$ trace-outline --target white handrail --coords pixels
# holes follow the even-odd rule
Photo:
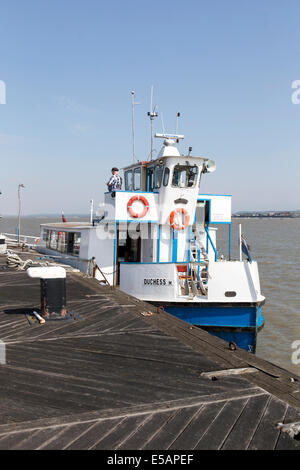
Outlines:
[[[20,235],[19,239],[21,243],[25,243],[29,246],[33,246],[35,243],[40,237],[38,236]],[[16,234],[6,233],[2,233],[6,238],[7,236],[7,242],[12,243],[18,243],[18,237]]]

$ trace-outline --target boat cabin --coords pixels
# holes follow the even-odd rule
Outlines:
[[[186,273],[188,263],[196,262],[198,272],[207,270],[207,262],[217,262],[218,256],[216,245],[216,225],[222,223],[231,227],[231,195],[218,195],[198,194],[202,174],[215,171],[215,162],[206,158],[180,154],[176,146],[176,141],[165,135],[164,142],[161,151],[155,160],[138,162],[124,168],[123,190],[104,193],[104,209],[91,224],[72,224],[64,223],[43,225],[39,249],[48,254],[60,253],[69,264],[77,266],[86,271],[92,258],[111,285],[121,285],[133,269],[137,271],[157,266],[178,271],[178,263],[187,263],[182,269]]]

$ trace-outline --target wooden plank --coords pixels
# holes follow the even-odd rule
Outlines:
[[[31,450],[36,449],[46,441],[53,438],[57,436],[57,429],[53,428],[51,429],[39,430],[32,432],[28,432],[27,435],[20,439],[19,434],[14,436],[19,439],[14,443],[11,441],[10,445],[12,450]]]
[[[28,431],[26,431],[21,433],[15,434],[11,434],[6,436],[2,436],[0,440],[0,450],[11,450],[15,449],[18,444],[19,443],[28,438],[31,433]]]
[[[117,449],[127,436],[131,435],[134,430],[142,424],[145,420],[145,416],[139,415],[134,416],[126,417],[120,421],[116,427],[111,429],[109,433],[104,436],[100,434],[95,433],[93,437],[93,442],[89,445],[88,450],[96,450]]]
[[[237,368],[233,369],[230,369],[220,370],[208,372],[203,372],[199,375],[202,377],[210,379],[210,380],[220,378],[236,375],[241,375],[253,373],[257,372],[257,369],[251,368]]]
[[[216,450],[220,449],[243,411],[248,402],[248,399],[240,399],[242,400],[229,401],[228,400],[224,406],[211,422],[204,433],[201,438],[196,445],[194,449],[201,450]]]
[[[226,404],[226,400],[225,402],[218,402],[214,403],[206,404],[199,408],[199,412],[195,414],[193,418],[188,424],[184,430],[173,442],[170,446],[170,450],[194,449],[213,421],[220,412]]]
[[[276,445],[276,450],[288,450],[295,449],[299,450],[300,448],[300,442],[299,438],[295,439],[291,438],[287,433],[281,432],[280,433],[279,438]],[[299,411],[294,409],[295,408],[288,407],[284,422],[287,423],[295,422],[300,421],[300,413]]]
[[[154,433],[152,437],[143,447],[144,450],[150,450],[161,449],[165,450],[169,448],[178,437],[183,433],[185,429],[195,417],[199,410],[199,406],[188,408],[181,408],[169,419]]]
[[[245,407],[236,422],[233,428],[220,448],[226,450],[234,450],[247,449],[254,434],[260,422],[267,403],[270,398],[271,397],[267,394],[255,397],[250,397]]]
[[[64,450],[84,450],[89,449],[99,440],[103,439],[110,434],[114,432],[114,430],[118,428],[119,424],[125,419],[121,418],[122,419],[98,421],[90,425],[85,431],[78,435],[75,439],[72,437],[70,442],[63,447]],[[55,448],[52,445],[51,448]],[[70,433],[70,438],[72,435]]]
[[[159,412],[157,413],[146,415],[145,419],[140,426],[135,429],[135,431],[128,435],[126,439],[119,443],[117,447],[118,450],[139,450],[143,449],[147,442],[151,440],[153,436],[155,436],[168,420],[172,418],[177,411],[173,410],[171,411]]]
[[[79,423],[77,424],[68,426],[68,425],[62,427],[46,428],[40,431],[47,434],[52,429],[54,429],[55,433],[54,435],[49,433],[49,437],[45,437],[45,439],[41,442],[35,443],[33,440],[33,449],[38,450],[62,450],[64,449],[87,431],[94,423]]]
[[[273,397],[271,397],[265,409],[264,413],[260,422],[248,447],[249,450],[273,450],[276,448],[277,442],[279,438],[280,432],[276,427],[276,422],[283,422],[287,409],[287,405],[283,402]]]

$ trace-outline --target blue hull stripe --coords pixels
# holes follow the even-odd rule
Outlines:
[[[182,307],[177,305],[176,306],[166,305],[165,310],[169,313],[187,322],[195,325],[204,326],[235,327],[254,327],[252,328],[260,327],[263,323],[263,318],[261,314],[261,307],[217,307],[203,306],[200,308],[196,308],[185,306]]]
[[[254,353],[256,348],[257,331],[264,325],[264,319],[262,315],[260,306],[233,306],[229,307],[221,306],[209,306],[193,307],[186,305],[181,306],[164,305],[164,307],[167,312],[186,322],[197,326],[202,327],[211,333],[228,342],[234,341],[238,347]]]

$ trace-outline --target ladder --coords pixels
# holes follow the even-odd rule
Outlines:
[[[196,291],[197,290],[197,294],[206,296],[208,291],[207,283],[209,276],[209,260],[207,252],[203,244],[199,239],[198,233],[195,229],[193,232],[194,237],[191,240],[191,265],[190,269],[191,273],[191,288],[192,292],[196,295]],[[193,285],[196,282],[196,290]]]

